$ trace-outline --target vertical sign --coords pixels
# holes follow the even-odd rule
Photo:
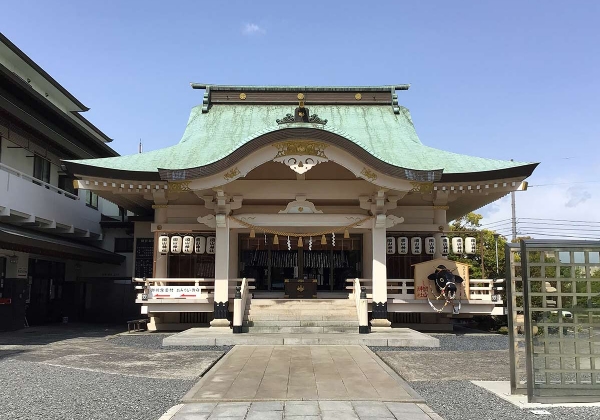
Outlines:
[[[405,255],[408,254],[409,245],[409,241],[407,237],[398,237],[397,241],[399,254]]]
[[[453,253],[459,255],[463,254],[464,250],[463,245],[463,239],[459,237],[456,237],[452,238],[452,249]]]
[[[425,240],[425,250],[426,254],[431,255],[435,254],[436,246],[436,242],[434,237],[426,237]]]
[[[386,250],[387,254],[395,254],[396,250],[396,242],[394,237],[387,237],[386,240]]]
[[[474,254],[477,252],[476,243],[476,238],[472,237],[466,237],[465,240],[465,253],[470,254]]]
[[[181,253],[182,247],[182,240],[181,236],[179,236],[175,235],[171,237],[171,253],[177,254]]]
[[[159,235],[159,253],[165,255],[163,254],[168,254],[169,250],[170,241],[169,237],[165,235],[161,235],[160,237]]]
[[[215,254],[216,238],[217,237],[208,237],[207,239],[207,243],[206,250],[207,254]]]
[[[197,236],[195,239],[195,243],[194,252],[197,254],[204,254],[206,250],[206,238],[202,236]]]
[[[440,240],[441,252],[442,256],[447,256],[449,253],[450,244],[449,242],[449,238],[445,236],[442,236]]]
[[[183,248],[182,250],[184,254],[192,254],[192,253],[194,249],[194,238],[191,236],[184,236],[183,239]]]
[[[412,254],[413,254],[417,255],[422,253],[422,239],[419,237],[414,237],[412,238],[411,239],[411,248]]]

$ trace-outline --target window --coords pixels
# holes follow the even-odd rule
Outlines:
[[[34,167],[33,176],[39,180],[46,183],[50,183],[50,162],[47,160],[37,155],[34,155]]]
[[[74,187],[73,184],[73,180],[74,179],[69,176],[63,175],[59,175],[58,183],[58,187],[63,190],[68,192],[74,195],[77,195],[77,191]]]
[[[115,238],[114,245],[114,252],[119,253],[131,253],[133,252],[133,248],[134,240],[133,238]]]
[[[98,195],[90,190],[86,190],[86,205],[91,208],[98,209]]]

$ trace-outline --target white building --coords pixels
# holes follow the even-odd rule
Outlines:
[[[112,313],[106,313],[108,306],[100,303],[104,297],[129,302],[132,287],[123,285],[131,276],[133,238],[125,233],[133,227],[127,225],[125,211],[92,192],[74,189],[73,180],[61,168],[61,159],[112,157],[119,155],[107,145],[112,140],[81,115],[87,108],[7,38],[0,33],[0,329],[22,328],[26,321],[32,324],[60,321],[67,316],[70,320],[119,319],[129,317],[123,305],[113,306]]]

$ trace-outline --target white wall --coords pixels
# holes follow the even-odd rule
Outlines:
[[[17,170],[31,176],[33,175],[33,163],[34,159],[25,156],[32,156],[32,153],[15,145],[7,139],[3,137],[1,143],[0,162]]]

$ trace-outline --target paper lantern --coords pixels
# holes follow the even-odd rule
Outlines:
[[[411,239],[411,253],[417,255],[422,253],[422,239],[419,237],[414,237],[412,238]]]
[[[202,236],[198,236],[195,238],[194,251],[197,254],[204,254],[206,250],[206,238]]]
[[[466,237],[465,240],[465,253],[468,254],[475,254],[477,251],[476,242],[476,238],[474,237]]]
[[[435,237],[426,237],[425,240],[425,252],[427,255],[431,255],[435,254],[436,246],[436,242]]]
[[[463,240],[461,237],[455,237],[453,238],[452,239],[452,251],[454,254],[461,255],[464,253],[464,249]]]
[[[183,239],[183,245],[182,252],[185,254],[192,254],[194,249],[194,238],[191,236],[184,236]]]
[[[386,240],[386,250],[387,254],[395,254],[396,250],[396,242],[394,237],[387,237]]]
[[[160,254],[168,254],[169,250],[170,240],[168,236],[166,235],[163,235],[159,236],[158,244],[158,249]]]
[[[207,239],[207,243],[206,250],[207,254],[215,254],[216,241],[216,237],[208,237]]]
[[[450,242],[448,237],[444,236],[443,235],[440,239],[440,247],[442,256],[446,256],[449,254]]]
[[[181,236],[172,236],[171,239],[171,253],[177,254],[181,253],[182,247],[182,240]]]
[[[409,241],[407,237],[398,237],[397,240],[398,253],[404,255],[408,254],[409,250]]]

